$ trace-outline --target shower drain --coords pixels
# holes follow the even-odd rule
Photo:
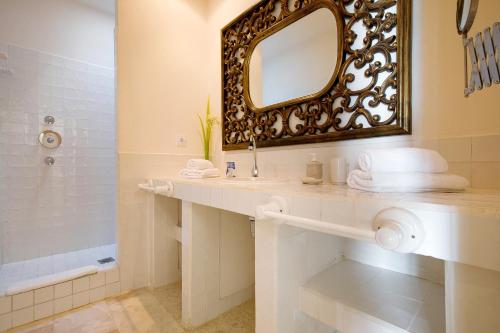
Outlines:
[[[109,257],[105,258],[97,260],[98,263],[100,264],[104,264],[108,263],[115,262],[115,259],[112,257]]]

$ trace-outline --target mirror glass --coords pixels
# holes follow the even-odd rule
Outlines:
[[[457,5],[457,28],[460,34],[466,34],[470,29],[474,19],[477,9],[478,4],[478,0],[458,0]]]
[[[461,15],[460,30],[462,30],[463,31],[465,27],[470,9],[471,1],[469,0],[464,0],[463,2],[463,6]]]
[[[334,75],[338,60],[338,39],[336,18],[332,11],[326,8],[321,8],[282,29],[258,43],[251,55],[249,70],[249,92],[251,100],[258,109],[307,96],[321,92],[328,84]]]

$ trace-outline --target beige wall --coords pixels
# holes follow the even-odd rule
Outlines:
[[[484,188],[500,188],[500,179],[496,176],[500,171],[500,154],[493,153],[494,147],[500,145],[500,114],[497,102],[500,96],[500,84],[477,92],[467,99],[463,96],[464,80],[462,40],[456,31],[455,17],[456,13],[456,0],[413,0],[413,100],[413,135],[347,141],[260,149],[260,169],[265,176],[287,176],[293,179],[304,175],[306,161],[310,152],[316,152],[324,164],[325,179],[328,180],[328,159],[337,155],[346,156],[353,167],[357,154],[364,149],[371,148],[410,146],[424,147],[440,151],[450,163],[450,170],[469,179],[473,187]],[[220,29],[232,19],[254,4],[255,0],[210,0],[209,17],[210,65],[209,81],[214,103],[220,106]],[[496,0],[481,0],[478,14],[470,34],[478,32],[500,20],[500,2]],[[221,152],[219,139],[217,146],[221,161],[227,160],[236,161],[241,175],[248,175],[250,168],[250,155],[245,151]]]
[[[115,18],[113,14],[96,9],[72,0],[0,0],[0,42],[56,55],[107,67],[114,68],[114,34]]]
[[[456,31],[455,16],[456,1],[452,0],[438,1],[426,0],[424,1],[414,1],[415,13],[420,15],[414,15],[414,51],[413,55],[414,67],[414,104],[415,134],[428,137],[471,136],[500,133],[500,112],[498,112],[498,99],[500,95],[500,85],[474,93],[469,99],[463,96],[464,82],[463,57],[462,41]],[[496,0],[481,0],[475,22],[471,30],[471,36],[487,27],[500,20],[500,2]]]
[[[219,114],[221,105],[220,90],[220,29],[235,17],[254,4],[257,0],[118,0],[118,122],[120,190],[119,195],[119,242],[129,246],[120,248],[123,290],[144,286],[143,264],[143,238],[145,197],[137,188],[137,183],[147,178],[161,178],[176,174],[188,158],[202,154],[196,114],[203,112],[207,95],[211,95],[213,111]],[[384,147],[418,144],[441,151],[451,163],[451,170],[472,180],[473,185],[479,187],[500,187],[500,179],[493,182],[491,176],[500,173],[500,154],[484,153],[500,146],[500,135],[477,139],[471,137],[489,134],[500,134],[500,114],[496,103],[500,96],[500,85],[477,93],[467,99],[463,97],[463,56],[460,39],[455,30],[455,0],[414,0],[413,107],[414,135],[353,141],[260,149],[261,171],[266,175],[279,175],[288,174],[292,177],[303,175],[308,152],[316,151],[325,164],[326,174],[328,158],[334,155],[344,155],[352,160],[359,151],[367,146]],[[478,31],[500,19],[500,3],[496,0],[481,0],[479,13],[472,31]],[[222,153],[220,146],[220,131],[216,129],[214,144],[216,161],[236,160],[243,176],[249,169],[250,159],[247,151]],[[176,138],[181,135],[187,138],[187,147],[176,147]],[[431,139],[453,137],[436,142]]]
[[[500,112],[498,112],[497,101],[500,96],[500,85],[476,93],[467,99],[463,95],[463,54],[461,37],[457,34],[455,26],[456,0],[414,0],[413,51],[413,109],[414,137],[425,138],[435,138],[455,136],[470,136],[500,133]],[[211,53],[210,78],[211,94],[217,98],[216,105],[220,105],[220,76],[218,72],[220,67],[220,43],[219,30],[232,19],[257,2],[252,0],[210,0],[209,36]],[[481,0],[478,14],[470,33],[476,33],[496,21],[500,21],[500,2],[496,0]],[[293,149],[291,146],[282,149]]]
[[[117,34],[118,70],[119,152],[158,153],[174,153],[179,154],[200,152],[201,148],[196,113],[203,113],[209,91],[207,85],[206,36],[206,7],[203,1],[191,0],[172,0],[168,1],[156,0],[139,1],[133,0],[120,0],[118,4],[118,29]],[[187,145],[180,148],[176,146],[176,138],[181,135],[187,137]]]
[[[196,113],[203,113],[208,93],[206,54],[206,45],[207,7],[203,1],[193,0],[118,0],[117,5],[117,31],[118,123],[119,179],[118,236],[122,291],[143,287],[147,284],[146,268],[147,247],[146,224],[146,197],[136,186],[147,178],[160,178],[177,173],[189,158],[200,157],[192,154],[201,153],[201,145],[198,131]],[[187,140],[186,147],[176,147],[177,136],[184,136]]]
[[[144,1],[120,0],[118,6],[118,58],[119,92],[118,97],[119,111],[119,152],[183,154],[199,154],[201,150],[196,114],[203,112],[206,96],[210,94],[214,111],[220,113],[220,29],[232,19],[256,2],[255,0],[210,0],[206,1],[184,0],[167,1],[153,0]],[[413,107],[414,137],[420,139],[462,136],[471,136],[500,133],[500,112],[497,112],[496,101],[500,93],[500,85],[477,92],[467,99],[463,95],[463,56],[460,37],[456,34],[455,21],[455,1],[414,0],[413,69]],[[482,0],[472,32],[476,33],[500,18],[494,15],[500,11],[500,2],[493,0]],[[177,136],[187,137],[187,147],[176,147]],[[220,135],[217,129],[214,149],[220,153]],[[288,151],[294,147],[283,147]]]

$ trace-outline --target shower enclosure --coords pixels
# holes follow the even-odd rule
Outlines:
[[[115,76],[114,65],[105,65],[78,58],[78,51],[74,45],[86,32],[83,24],[87,19],[90,32],[109,15],[110,27],[109,36],[113,36],[114,13],[105,13],[90,6],[92,1],[45,0],[41,1],[3,1],[0,7],[7,19],[14,23],[15,15],[23,16],[23,7],[38,12],[33,24],[40,29],[40,36],[33,36],[34,42],[32,46],[16,27],[0,35],[0,295],[9,295],[9,289],[25,281],[35,281],[41,277],[52,276],[83,267],[103,268],[113,264],[112,259],[100,264],[99,259],[116,258],[115,234],[116,206]],[[66,31],[53,30],[52,36],[42,32],[52,28],[43,24],[47,21],[63,30],[62,21],[70,22]],[[43,48],[54,44],[54,51],[39,50],[38,39],[44,40]],[[81,44],[81,50],[94,46]],[[79,17],[68,17],[66,13],[74,13]],[[115,48],[112,40],[108,50]],[[104,55],[113,60],[114,54]],[[69,40],[73,43],[59,47]],[[60,55],[56,49],[64,50]],[[16,37],[22,45],[17,44]]]

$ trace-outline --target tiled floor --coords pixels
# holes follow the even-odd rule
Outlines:
[[[141,289],[120,297],[114,298],[65,313],[9,331],[13,333],[135,333],[149,332],[182,333],[255,333],[255,314],[253,301],[246,302],[201,327],[190,330],[183,329],[180,324],[181,316],[181,284],[175,284],[154,290]]]
[[[89,265],[96,265],[103,269],[105,267],[97,263],[98,259],[109,257],[114,257],[116,260],[116,244],[109,245],[71,252],[64,253],[50,256],[37,258],[25,261],[16,262],[2,265],[0,271],[0,294],[2,294],[12,283],[35,278],[42,276],[61,272]]]

